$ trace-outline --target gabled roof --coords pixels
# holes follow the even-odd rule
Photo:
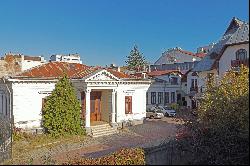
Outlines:
[[[194,53],[189,51],[183,50],[182,49],[177,47],[177,48],[170,49],[162,54],[162,56],[153,64],[156,65],[161,65],[166,63],[167,61],[168,63],[169,56],[175,56],[177,52],[178,53],[182,55],[184,55],[182,54],[187,55],[195,58],[199,57],[197,58],[202,58],[207,54],[203,53]]]
[[[192,71],[206,71],[210,70],[214,67],[217,60],[219,60],[222,55],[224,51],[227,46],[239,44],[244,43],[249,43],[249,23],[245,22],[242,21],[234,17],[231,21],[226,31],[222,37],[214,46],[208,54],[196,65]]]
[[[81,64],[77,63],[57,62],[51,62],[44,64],[30,69],[13,77],[24,78],[43,78],[47,79],[54,78],[58,78],[64,75],[64,73],[70,78],[72,79],[81,78],[85,77],[96,71],[102,69],[99,67],[91,67]],[[109,72],[118,78],[130,78],[130,76],[121,72],[116,71],[109,69],[105,69]]]

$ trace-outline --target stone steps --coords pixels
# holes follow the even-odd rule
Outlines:
[[[92,137],[99,137],[107,135],[115,134],[118,133],[118,130],[114,128],[113,128],[108,124],[104,124],[100,125],[94,126],[91,127]]]

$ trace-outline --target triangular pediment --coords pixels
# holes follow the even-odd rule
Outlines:
[[[86,77],[86,81],[117,81],[120,79],[114,76],[114,75],[107,71],[108,70],[102,69],[104,70],[98,71],[96,72],[91,75],[87,78]]]

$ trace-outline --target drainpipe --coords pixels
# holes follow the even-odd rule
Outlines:
[[[5,84],[7,89],[9,93],[9,106],[11,117],[10,121],[11,119],[11,159],[12,157],[12,144],[13,146],[12,142],[12,138],[13,140],[12,136],[13,132],[12,134],[13,130],[13,125],[14,119],[12,118],[14,118],[13,114],[12,103],[12,94],[5,80],[5,78],[2,79],[4,83]]]

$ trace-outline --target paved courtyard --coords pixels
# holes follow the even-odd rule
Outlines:
[[[181,124],[180,118],[173,118],[165,117],[161,119],[146,119],[142,125],[131,126],[121,130],[116,134],[94,138],[88,137],[82,142],[70,143],[62,143],[59,145],[52,147],[44,147],[30,151],[23,155],[27,159],[32,158],[33,164],[40,164],[42,160],[46,159],[47,160],[55,160],[58,162],[63,162],[69,159],[77,156],[92,157],[97,157],[111,153],[122,147],[148,147],[158,145],[174,137],[178,128]]]
[[[127,128],[120,131],[120,133],[112,135],[95,138],[92,138],[92,142],[91,146],[86,146],[83,148],[62,153],[56,156],[56,160],[61,160],[65,159],[65,156],[73,155],[78,155],[86,157],[99,157],[110,153],[122,147],[148,147],[158,145],[174,137],[178,128],[181,124],[179,120],[175,118],[169,118],[165,117],[161,119],[149,119],[145,120],[143,124],[134,126],[127,127]]]

